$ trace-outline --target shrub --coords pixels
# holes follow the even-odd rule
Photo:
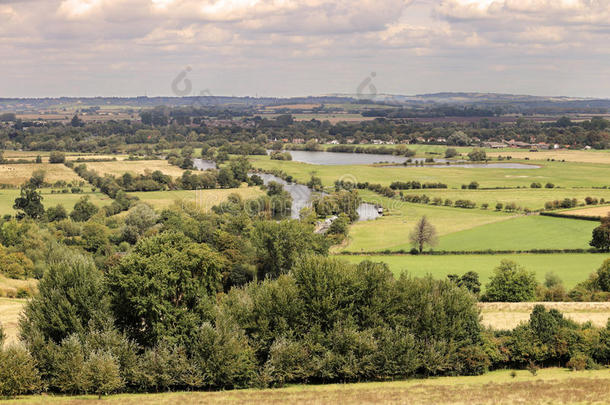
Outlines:
[[[49,156],[49,162],[52,163],[56,164],[57,163],[64,163],[65,161],[65,155],[63,152],[53,151],[55,152],[51,152]]]
[[[540,188],[542,187],[541,183],[537,182],[532,182],[534,183],[531,183],[530,187],[533,188]]]
[[[566,365],[569,368],[573,371],[581,371],[587,368],[587,365],[590,360],[589,357],[582,353],[575,353],[570,359]]]
[[[11,397],[39,392],[43,387],[41,379],[36,366],[35,360],[26,349],[18,346],[13,346],[6,349],[0,348],[0,396]]]
[[[527,271],[516,263],[508,260],[502,260],[501,264],[494,270],[494,274],[486,287],[486,291],[483,297],[484,301],[501,302],[510,302],[533,301],[536,295],[536,288],[537,284],[534,273]]]
[[[107,395],[117,391],[124,386],[124,382],[120,376],[118,360],[108,352],[96,352],[91,354],[85,364],[85,373],[90,384],[93,393],[97,394],[99,399],[103,395]]]
[[[552,183],[548,182],[547,184],[546,182],[545,188],[550,189],[555,188],[555,185]]]

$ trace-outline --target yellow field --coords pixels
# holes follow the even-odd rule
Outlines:
[[[45,181],[51,183],[60,180],[65,180],[66,182],[70,182],[74,181],[79,182],[82,180],[73,170],[61,164],[56,164],[43,163],[39,164],[0,164],[0,183],[2,184],[21,185],[27,181],[35,170],[39,169],[46,170]]]
[[[0,298],[0,322],[4,329],[7,339],[5,343],[8,344],[16,342],[18,335],[18,323],[21,312],[26,301],[25,299]]]
[[[487,326],[497,329],[512,329],[517,326],[522,322],[527,322],[535,304],[541,304],[550,309],[554,308],[560,311],[568,318],[580,323],[590,321],[596,326],[601,327],[605,327],[610,317],[610,302],[548,302],[544,303],[522,302],[517,303],[478,303],[480,310],[481,308],[482,323]]]
[[[606,216],[610,214],[610,205],[606,205],[602,206],[599,206],[574,210],[564,211],[563,213],[572,215],[591,216]]]
[[[258,187],[240,187],[242,188],[226,189],[198,190],[154,191],[156,192],[133,192],[128,194],[137,196],[142,201],[148,203],[156,209],[163,209],[168,207],[177,202],[195,203],[201,209],[208,212],[213,206],[225,201],[230,194],[238,194],[244,199],[251,199],[264,194]]]
[[[610,393],[610,374],[607,369],[601,370],[572,372],[565,369],[550,368],[538,370],[537,376],[533,376],[527,371],[519,369],[513,377],[510,370],[495,371],[481,376],[463,377],[447,377],[401,381],[322,385],[298,385],[280,389],[255,389],[213,392],[183,392],[156,394],[128,394],[106,397],[100,400],[93,396],[77,396],[73,397],[44,395],[24,397],[20,399],[0,401],[7,404],[82,404],[103,403],[148,405],[153,404],[251,404],[264,405],[289,404],[293,405],[346,404],[463,404],[471,405],[492,404],[606,404]]]
[[[491,157],[504,156],[511,156],[515,159],[525,159],[526,157],[532,160],[541,160],[554,159],[559,161],[564,160],[568,162],[601,163],[610,164],[610,154],[608,151],[582,150],[553,150],[534,152],[529,152],[528,150],[510,149],[502,149],[498,151],[488,152],[487,155]]]
[[[101,175],[108,174],[118,176],[120,176],[127,172],[134,174],[142,174],[159,170],[165,174],[174,177],[180,177],[184,171],[178,167],[171,165],[165,160],[145,160],[141,161],[127,161],[105,162],[95,162],[85,163],[88,169],[96,170]]]

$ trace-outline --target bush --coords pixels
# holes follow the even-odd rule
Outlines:
[[[573,371],[580,371],[585,370],[590,359],[588,356],[582,353],[575,353],[570,359],[566,365],[569,368]]]
[[[65,161],[65,155],[63,152],[53,151],[55,152],[51,152],[49,156],[49,162],[55,164],[60,163],[64,163]]]
[[[533,188],[542,188],[542,187],[541,183],[537,182],[532,182],[534,183],[531,183],[530,187]]]
[[[120,376],[118,360],[113,355],[107,352],[96,352],[91,354],[85,365],[85,373],[93,393],[97,394],[99,399],[103,395],[107,395],[116,392],[124,386],[124,382]]]
[[[494,270],[494,274],[486,287],[486,291],[483,297],[483,301],[500,302],[509,302],[532,301],[536,298],[536,288],[537,284],[534,273],[527,271],[516,263],[508,260],[502,260],[501,264]]]
[[[18,346],[13,346],[6,349],[0,348],[0,396],[9,397],[13,397],[19,395],[30,394],[39,392],[43,387],[41,379],[36,366],[35,360],[26,349]]]

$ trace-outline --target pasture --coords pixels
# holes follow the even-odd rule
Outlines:
[[[169,207],[176,202],[180,203],[182,202],[195,203],[197,207],[205,211],[209,211],[214,206],[226,200],[229,195],[234,194],[238,194],[244,199],[250,199],[258,196],[264,194],[258,187],[240,187],[242,188],[224,189],[198,190],[155,191],[151,192],[133,192],[128,194],[136,196],[142,201],[148,203],[156,209],[159,210]]]
[[[171,165],[165,160],[136,160],[132,161],[128,160],[120,160],[122,161],[100,162],[93,162],[85,163],[88,169],[94,170],[102,176],[107,174],[115,176],[120,176],[127,172],[138,175],[158,170],[165,174],[175,178],[181,176],[184,170],[176,166]]]
[[[59,204],[63,205],[65,209],[69,212],[73,209],[75,203],[84,196],[90,196],[90,201],[99,207],[110,204],[112,201],[109,197],[102,193],[98,192],[91,192],[89,187],[84,189],[87,190],[83,193],[51,193],[51,189],[39,189],[43,198],[42,202],[45,208],[53,207]],[[20,190],[14,189],[2,189],[0,192],[0,215],[8,214],[13,215],[17,212],[12,208],[16,198],[20,196]]]
[[[86,404],[135,404],[139,405],[158,404],[249,404],[266,405],[288,403],[295,405],[306,404],[376,404],[460,404],[464,405],[485,404],[503,405],[528,403],[549,404],[604,404],[610,394],[610,375],[607,370],[592,370],[575,372],[559,368],[540,369],[535,377],[526,370],[498,370],[480,376],[446,377],[400,381],[318,385],[296,385],[283,388],[234,390],[215,392],[181,392],[154,394],[127,394],[105,397],[100,401],[94,396],[54,396],[50,395],[28,396],[0,402],[8,404],[30,404],[34,405],[57,404],[77,405]]]
[[[63,180],[69,183],[74,182],[78,183],[83,180],[71,169],[62,164],[53,164],[45,163],[33,164],[0,164],[0,184],[9,184],[15,186],[19,186],[26,182],[32,175],[35,170],[41,169],[45,171],[45,181],[49,183],[53,183],[60,180]]]
[[[338,255],[338,257],[353,263],[358,263],[365,260],[387,263],[391,271],[397,276],[404,272],[415,277],[430,275],[435,278],[441,279],[450,274],[457,274],[461,275],[469,271],[474,271],[478,273],[483,286],[489,282],[494,270],[502,260],[511,260],[523,266],[529,271],[534,272],[538,281],[543,282],[546,274],[551,272],[557,275],[568,289],[585,280],[600,267],[604,260],[610,258],[610,253],[604,254],[594,254],[584,253],[582,254],[506,254],[444,255]]]
[[[422,182],[441,182],[446,184],[451,188],[459,188],[464,184],[468,184],[472,181],[478,182],[481,188],[506,187],[520,187],[529,188],[532,182],[538,182],[543,185],[550,182],[563,188],[581,187],[586,188],[610,186],[610,178],[608,174],[608,166],[603,164],[559,162],[535,162],[539,168],[525,169],[492,168],[480,167],[470,168],[460,167],[456,165],[443,167],[433,167],[395,166],[391,167],[364,165],[347,165],[335,166],[313,165],[300,162],[271,160],[268,156],[248,156],[254,167],[269,170],[281,170],[294,177],[297,181],[305,183],[314,175],[321,178],[324,186],[332,186],[336,180],[342,179],[354,182],[363,182],[376,183],[389,186],[393,181],[405,181],[416,180]]]

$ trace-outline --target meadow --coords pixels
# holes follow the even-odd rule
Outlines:
[[[389,186],[393,181],[403,181],[416,180],[422,182],[441,182],[446,184],[451,188],[458,188],[473,181],[478,182],[481,188],[504,187],[520,187],[529,188],[532,182],[538,182],[543,185],[550,182],[563,188],[581,187],[585,188],[610,186],[610,179],[607,165],[596,163],[548,162],[535,162],[539,168],[527,169],[485,168],[486,167],[467,168],[455,166],[435,167],[394,166],[390,167],[365,165],[349,165],[333,166],[313,165],[300,162],[271,160],[268,156],[250,156],[249,159],[255,167],[267,170],[282,170],[300,182],[306,182],[314,175],[320,178],[325,186],[332,186],[336,180],[342,179],[354,182],[363,182],[376,183]],[[519,163],[529,163],[523,160]]]
[[[56,396],[50,395],[28,396],[0,402],[10,404],[64,404],[75,405],[99,403],[110,404],[135,404],[139,405],[156,404],[248,404],[267,405],[284,403],[297,404],[377,404],[462,404],[467,405],[536,403],[541,404],[601,404],[606,402],[610,392],[610,373],[606,370],[571,371],[560,368],[539,369],[536,376],[525,370],[498,370],[479,376],[428,378],[398,381],[318,385],[296,385],[275,389],[252,389],[215,392],[180,392],[156,394],[124,394],[106,397],[101,400],[94,396]]]
[[[205,211],[209,211],[214,206],[224,201],[230,194],[238,194],[244,199],[251,199],[264,194],[259,187],[240,187],[242,188],[199,190],[186,190],[164,191],[142,192],[132,192],[127,194],[136,196],[142,201],[148,203],[156,209],[161,210],[169,207],[177,202],[179,203],[184,202],[195,203],[197,207]]]
[[[85,187],[85,192],[81,193],[51,193],[51,189],[39,189],[43,198],[42,202],[46,209],[47,208],[55,206],[59,204],[63,205],[69,213],[73,208],[75,203],[84,196],[88,196],[91,202],[100,207],[111,203],[112,201],[109,197],[102,193],[98,192],[91,192],[91,187]],[[12,208],[16,198],[20,196],[20,190],[16,189],[0,189],[0,215],[8,214],[13,215],[17,212]]]
[[[543,283],[546,273],[553,273],[559,277],[568,289],[585,280],[600,267],[604,260],[610,258],[610,253],[602,254],[582,253],[584,254],[508,254],[442,255],[339,255],[336,256],[353,263],[358,263],[365,260],[387,263],[391,271],[397,276],[404,272],[412,276],[417,277],[428,275],[438,279],[445,278],[450,274],[457,274],[461,275],[469,271],[474,271],[478,273],[482,285],[488,284],[494,270],[502,260],[511,260],[523,266],[529,271],[534,272],[538,281]]]

